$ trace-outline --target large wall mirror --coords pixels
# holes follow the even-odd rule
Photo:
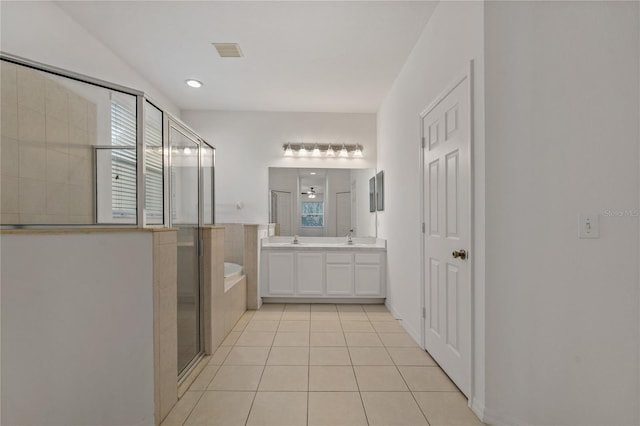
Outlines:
[[[336,237],[346,236],[351,232],[353,236],[366,237],[376,237],[376,213],[369,212],[369,179],[375,175],[375,169],[333,169],[311,168],[287,168],[271,167],[269,171],[269,198],[270,214],[269,221],[276,224],[276,231],[279,235],[288,236],[298,235],[303,236]]]

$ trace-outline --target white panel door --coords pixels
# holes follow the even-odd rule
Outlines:
[[[275,252],[268,255],[268,291],[269,295],[289,295],[293,296],[295,289],[294,285],[295,281],[294,272],[294,253],[290,252],[280,253]]]
[[[469,259],[471,211],[470,206],[470,137],[469,84],[467,76],[439,100],[423,117],[422,125],[424,141],[424,160],[423,169],[425,244],[423,261],[425,285],[425,348],[442,367],[464,394],[469,395],[470,387],[470,338],[471,296]],[[468,258],[456,257],[462,249]]]
[[[272,202],[273,220],[280,225],[280,236],[292,236],[292,197],[290,192],[276,191],[272,191]]]
[[[340,192],[336,194],[336,236],[340,237],[348,235],[351,229],[351,194],[348,192]]]
[[[297,295],[322,295],[324,292],[323,286],[324,278],[324,257],[323,253],[297,253],[297,268],[298,284]]]

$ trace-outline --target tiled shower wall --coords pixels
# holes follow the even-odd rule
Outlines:
[[[0,211],[2,224],[94,224],[93,176],[92,167],[92,147],[97,142],[97,112],[96,105],[48,77],[44,73],[0,60],[1,87],[1,129],[0,156],[1,192]]]
[[[244,247],[245,243],[244,238],[244,224],[220,224],[225,228],[224,245],[224,258],[225,262],[232,262],[240,265],[244,265]]]

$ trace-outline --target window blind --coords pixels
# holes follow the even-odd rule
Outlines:
[[[163,224],[163,173],[162,134],[162,112],[147,102],[145,111],[145,206],[146,222],[150,224]]]
[[[136,166],[137,162],[136,153],[136,107],[135,102],[120,96],[116,93],[112,93],[111,100],[111,143],[114,148],[111,152],[112,172],[111,180],[112,186],[112,218],[136,218],[136,204],[137,184]],[[129,149],[118,149],[120,145]]]

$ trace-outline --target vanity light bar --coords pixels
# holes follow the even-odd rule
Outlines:
[[[295,156],[302,157],[309,156],[309,152],[314,157],[318,157],[322,156],[327,157],[344,157],[363,158],[363,149],[362,145],[356,144],[343,145],[335,144],[313,144],[291,143],[283,144],[284,156]]]

